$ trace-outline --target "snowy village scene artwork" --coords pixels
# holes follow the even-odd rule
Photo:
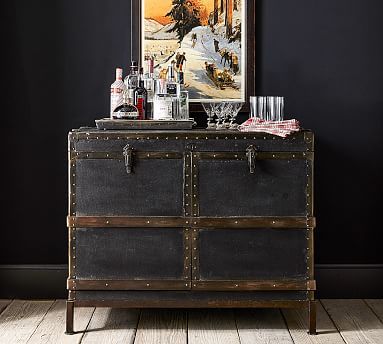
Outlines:
[[[173,65],[176,72],[180,70],[184,73],[184,81],[185,89],[189,91],[189,100],[196,102],[232,100],[237,101],[243,101],[245,96],[245,80],[244,82],[246,41],[245,32],[245,12],[246,0],[142,0],[142,25],[144,33],[142,37],[143,59],[154,58],[154,74],[163,77],[169,65]]]

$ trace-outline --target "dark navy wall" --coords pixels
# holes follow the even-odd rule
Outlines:
[[[380,216],[382,196],[383,64],[383,2],[379,0],[257,0],[256,37],[256,53],[257,93],[282,95],[286,97],[288,114],[300,120],[304,127],[313,129],[316,134],[316,172],[315,195],[318,224],[316,236],[316,263],[329,263],[372,264],[383,263],[380,251],[383,235]],[[127,66],[130,59],[130,4],[128,0],[37,1],[17,0],[2,4],[2,33],[5,39],[2,48],[2,127],[3,131],[2,160],[3,183],[1,193],[3,201],[0,264],[65,264],[67,251],[65,218],[67,210],[67,151],[66,136],[69,129],[94,124],[94,119],[107,114],[109,104],[109,86],[113,79],[115,66]],[[203,124],[203,117],[197,119]]]

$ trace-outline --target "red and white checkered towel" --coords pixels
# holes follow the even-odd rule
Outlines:
[[[267,121],[257,118],[250,118],[238,127],[240,131],[245,132],[261,132],[279,136],[281,137],[285,137],[293,132],[296,132],[300,130],[300,126],[299,121],[294,119],[281,121]]]

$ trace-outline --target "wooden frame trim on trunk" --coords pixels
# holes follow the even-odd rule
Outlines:
[[[209,217],[186,218],[182,217],[156,217],[148,216],[144,217],[124,216],[67,216],[67,226],[70,228],[75,227],[84,228],[127,227],[148,227],[153,228],[160,227],[170,228],[174,227],[178,228],[183,227],[200,228],[198,227],[211,228],[227,228],[250,229],[262,228],[295,229],[300,229],[315,228],[315,217],[265,217],[261,216],[257,217],[227,217],[223,218]]]

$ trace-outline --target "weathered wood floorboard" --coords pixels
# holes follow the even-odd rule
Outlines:
[[[9,344],[18,343],[39,344],[58,343],[67,344],[114,343],[147,344],[151,343],[182,344],[227,344],[305,344],[309,343],[316,344],[383,344],[383,300],[322,300],[322,303],[318,302],[318,335],[310,336],[307,332],[307,311],[303,309],[285,309],[281,311],[274,309],[226,310],[143,310],[140,317],[139,310],[100,308],[75,308],[75,335],[65,335],[65,300],[44,301],[0,300],[0,343]]]
[[[132,344],[134,341],[138,321],[139,311],[134,309],[96,308],[85,334],[81,342],[81,343],[88,344],[92,343],[97,344],[111,343],[116,344],[122,343],[127,344]]]
[[[76,333],[73,335],[65,335],[66,305],[65,300],[57,300],[47,313],[27,343],[30,344],[72,344],[72,343],[76,344],[80,343],[86,329],[93,314],[94,308],[75,308],[75,320],[74,324]]]
[[[6,300],[0,299],[0,315],[12,301],[13,300]]]
[[[331,317],[341,334],[347,344],[364,344],[366,343],[383,344],[383,324],[372,311],[363,300],[329,300],[322,300],[323,305]]]
[[[368,305],[383,323],[383,299],[366,299],[365,301]]]
[[[317,335],[308,335],[308,312],[304,309],[284,309],[283,313],[291,335],[295,344],[344,344],[344,341],[326,312],[320,303],[318,301],[317,308]]]
[[[237,310],[235,314],[236,316],[236,321],[241,344],[293,344],[293,341],[287,328],[281,313],[278,309],[256,309],[254,310]]]
[[[188,344],[240,344],[240,341],[236,325],[234,314],[233,310],[199,310],[197,311],[190,311],[188,319]]]
[[[8,344],[19,343],[26,343],[32,335],[42,320],[54,301],[34,301],[14,300],[0,315],[0,343]]]
[[[171,310],[142,310],[134,344],[187,344],[187,311]]]

